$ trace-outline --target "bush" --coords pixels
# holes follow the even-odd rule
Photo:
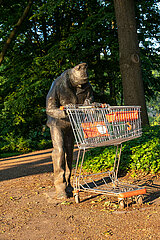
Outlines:
[[[160,125],[160,114],[158,114],[154,117],[149,117],[150,125],[152,126],[156,125]]]
[[[140,170],[142,171],[156,173],[160,170],[160,137],[159,139],[160,133],[160,126],[154,126],[148,127],[143,129],[143,133],[142,137],[127,142],[122,145],[122,152],[120,166],[120,170],[127,171],[131,170],[134,171]],[[111,146],[107,147],[96,148],[92,149],[86,153],[83,168],[88,171],[95,172],[102,171],[111,170],[113,167],[116,151],[115,147]]]
[[[5,137],[4,138],[3,146],[1,148],[1,152],[27,152],[31,151],[31,140],[29,139],[24,139],[22,136],[18,138],[19,137],[14,137],[12,133],[10,134],[9,134]]]
[[[23,136],[15,136],[15,134],[13,132],[9,133],[5,136],[0,136],[0,137],[2,140],[0,143],[0,153],[24,153],[31,152],[29,151],[41,150],[52,147],[51,139],[50,135],[49,128],[45,127],[42,128],[44,129],[37,131],[39,130],[31,130],[25,137]]]

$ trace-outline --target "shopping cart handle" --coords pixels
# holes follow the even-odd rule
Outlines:
[[[88,105],[84,106],[86,105],[81,105],[83,106],[78,106],[79,109],[82,109],[86,108],[84,109],[94,108],[94,106],[90,105],[86,106]],[[60,110],[62,110],[66,109],[65,106],[60,106]]]
[[[76,107],[75,108],[79,107],[77,108],[81,109],[85,109],[98,108],[96,107],[101,108],[109,108],[109,104],[103,103],[105,104],[101,104],[95,102],[95,103],[90,104],[92,105],[79,105],[81,104],[77,105],[72,105]],[[66,109],[66,106],[60,106],[60,110],[62,110]]]

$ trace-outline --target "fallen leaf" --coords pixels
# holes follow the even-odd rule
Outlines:
[[[73,203],[71,202],[65,201],[60,204],[64,205],[69,205]]]

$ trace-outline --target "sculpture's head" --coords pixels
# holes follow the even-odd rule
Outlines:
[[[87,67],[88,67],[86,63],[81,63],[75,66],[75,67],[71,69],[71,82],[73,86],[76,86],[84,84],[88,82],[88,76]]]

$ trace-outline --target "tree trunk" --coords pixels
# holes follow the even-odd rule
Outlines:
[[[1,66],[3,59],[4,61],[4,57],[10,44],[17,32],[19,28],[25,19],[31,7],[33,1],[31,0],[29,0],[28,4],[24,11],[22,15],[19,19],[17,23],[11,32],[7,40],[4,45],[1,53],[0,54],[0,64]]]
[[[128,106],[130,105],[141,106],[142,126],[149,124],[146,106],[144,92],[143,82],[142,78],[141,65],[139,53],[140,52],[139,47],[137,34],[136,27],[135,13],[134,4],[134,0],[114,0],[115,13],[116,17],[117,24],[118,30],[119,52],[120,71],[121,71],[123,90],[124,100],[124,104]]]

